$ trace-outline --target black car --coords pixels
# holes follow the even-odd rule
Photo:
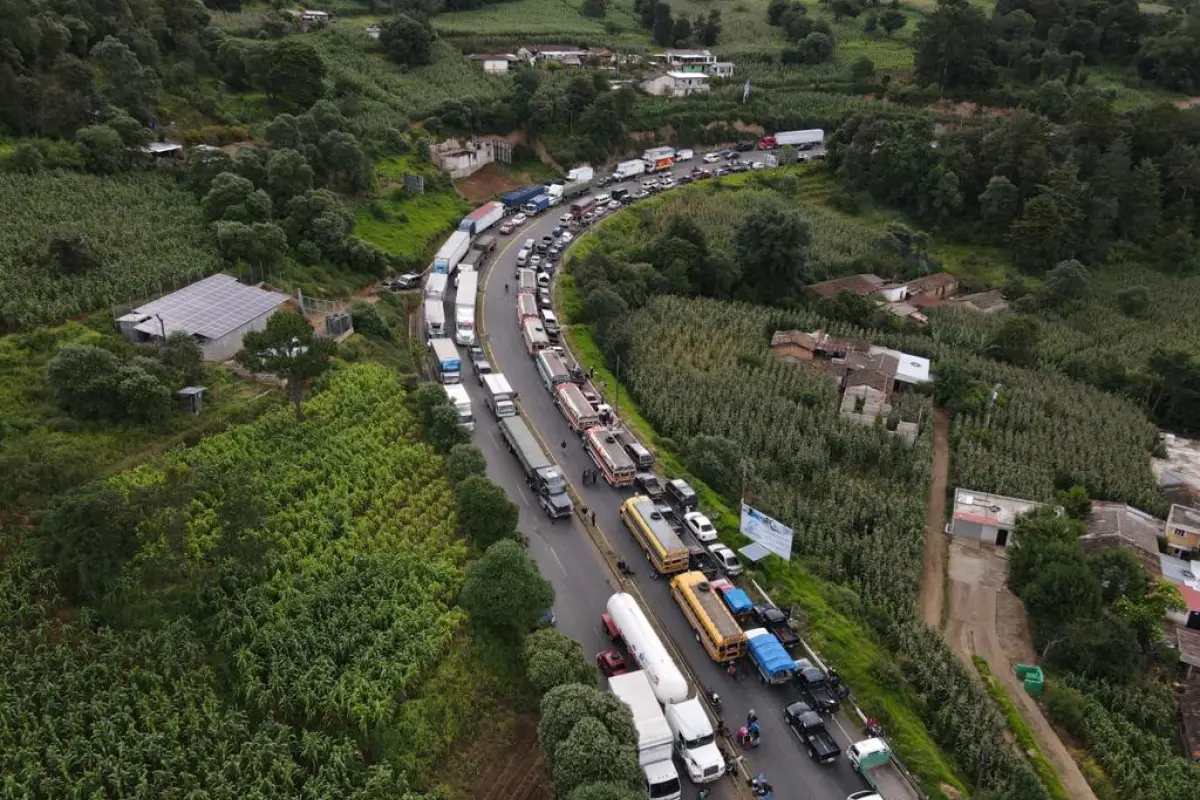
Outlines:
[[[552,234],[552,238],[555,239],[559,238],[564,233],[568,230],[564,225],[558,225],[553,229]]]
[[[740,152],[747,152],[755,150],[755,143],[751,141],[746,141],[736,144],[736,150]]]
[[[650,472],[640,472],[635,475],[635,484],[639,491],[654,500],[658,500],[663,496],[664,490],[664,484],[662,478],[657,474]]]
[[[738,173],[749,171],[752,167],[750,165],[744,162],[739,162],[731,164],[730,168],[733,172]]]
[[[608,176],[603,176],[597,181],[596,185],[599,187],[605,187],[615,182],[616,180],[615,176],[611,175],[606,175]]]

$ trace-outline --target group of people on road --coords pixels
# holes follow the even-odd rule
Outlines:
[[[582,481],[584,485],[596,485],[597,481],[600,476],[600,470],[588,468],[582,472]]]

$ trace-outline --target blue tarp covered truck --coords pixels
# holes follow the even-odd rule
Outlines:
[[[773,634],[761,627],[745,631],[748,649],[751,659],[757,668],[764,683],[777,684],[789,683],[795,672],[795,661]]]
[[[506,208],[513,208],[518,207],[546,191],[546,186],[539,184],[526,187],[508,192],[501,196],[500,200]]]

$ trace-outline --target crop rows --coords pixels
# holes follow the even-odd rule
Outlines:
[[[0,587],[6,623],[0,650],[6,677],[0,698],[13,719],[0,729],[0,765],[15,787],[44,787],[16,793],[22,796],[67,796],[66,786],[87,788],[89,795],[132,797],[234,796],[255,785],[268,797],[400,797],[407,787],[385,766],[366,767],[357,742],[386,740],[396,763],[414,766],[441,757],[459,727],[462,699],[424,696],[430,676],[447,658],[462,618],[454,603],[463,579],[464,549],[456,535],[453,498],[434,450],[419,441],[397,376],[381,366],[363,365],[337,370],[323,392],[306,403],[303,424],[283,408],[110,480],[140,510],[141,551],[125,569],[129,581],[119,590],[152,609],[161,598],[139,593],[136,579],[167,563],[180,575],[204,576],[211,555],[242,541],[265,553],[263,568],[254,572],[252,559],[219,581],[193,587],[200,626],[180,618],[146,619],[139,634],[91,626],[86,613],[77,626],[59,627],[47,580],[22,549],[7,561]],[[183,502],[151,503],[144,499],[207,476],[225,476]],[[412,704],[435,703],[440,719],[432,728]],[[55,628],[52,635],[28,636],[39,617]],[[411,753],[398,746],[410,738],[421,746]],[[248,516],[256,519],[246,527],[228,527]],[[32,608],[28,597],[51,598]]]
[[[660,296],[631,318],[630,327],[634,343],[631,368],[622,375],[638,399],[642,410],[659,433],[683,444],[697,434],[721,435],[737,443],[750,466],[752,494],[795,529],[798,553],[817,559],[833,578],[854,585],[869,596],[905,607],[915,598],[922,548],[921,530],[929,461],[926,438],[913,451],[876,429],[843,422],[838,415],[836,389],[829,377],[771,359],[767,347],[770,329],[784,323],[782,315],[755,306]]]
[[[51,322],[145,294],[189,277],[197,278],[216,270],[219,262],[196,200],[165,175],[145,173],[104,178],[63,172],[49,172],[36,175],[6,174],[0,187],[0,288],[0,326],[11,329]],[[84,236],[97,263],[92,267],[70,270],[52,261],[48,248],[54,236]]]

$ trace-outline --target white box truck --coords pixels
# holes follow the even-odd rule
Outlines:
[[[636,159],[619,163],[614,173],[614,177],[619,181],[623,181],[641,174],[645,173],[647,168],[646,162],[640,159]]]
[[[466,346],[474,344],[476,340],[475,327],[475,307],[478,282],[478,273],[472,271],[461,273],[458,287],[455,297],[455,339],[458,344]]]
[[[430,339],[443,337],[445,333],[445,320],[444,305],[441,300],[433,299],[426,299],[423,310],[425,322],[426,338]]]
[[[659,800],[679,800],[682,796],[680,780],[672,759],[673,736],[656,698],[649,679],[644,671],[635,671],[622,675],[615,676],[609,679],[609,686],[614,695],[630,708],[638,736],[638,757],[646,781],[649,797]]]
[[[515,402],[516,394],[504,375],[499,373],[485,374],[482,379],[486,394],[485,403],[495,416],[499,419],[518,414]]]
[[[455,270],[459,261],[467,252],[470,246],[471,234],[465,231],[460,230],[453,232],[435,255],[432,266],[432,272],[449,274]]]
[[[442,386],[459,416],[460,424],[469,431],[474,431],[475,423],[472,411],[470,398],[466,388],[460,383],[448,384]]]
[[[424,295],[427,299],[431,299],[440,301],[444,300],[448,284],[448,275],[441,273],[432,273],[427,278],[424,290]]]

